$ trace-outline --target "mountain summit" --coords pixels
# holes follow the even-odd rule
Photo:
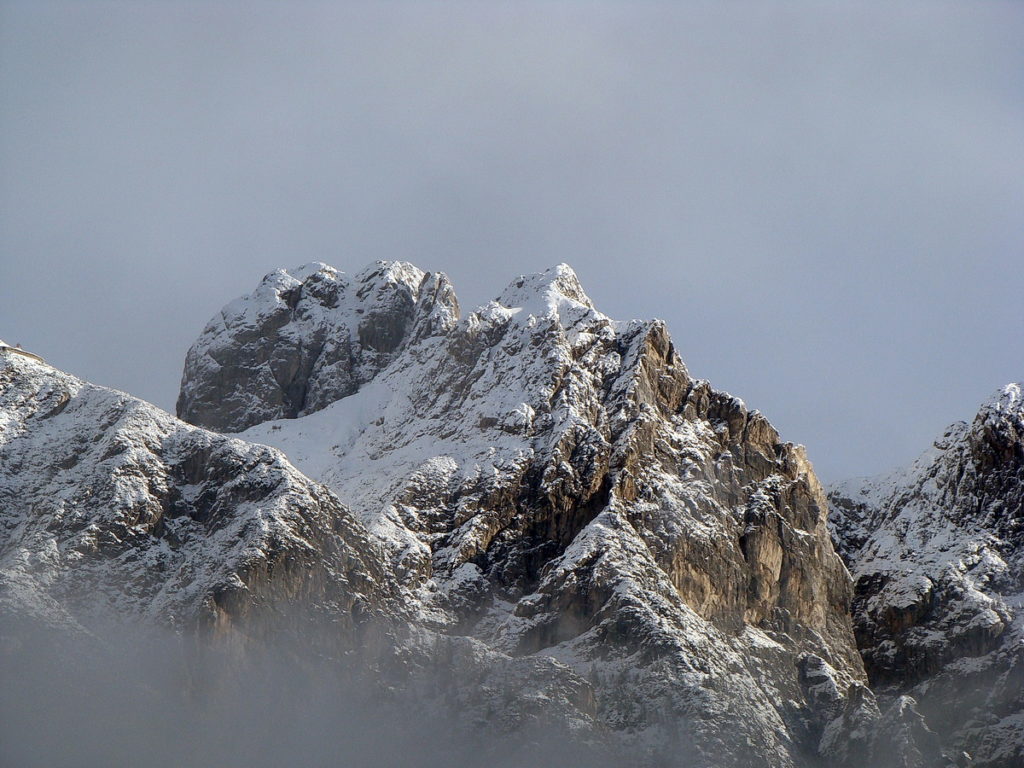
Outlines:
[[[1002,387],[982,405],[972,422],[956,422],[908,469],[877,478],[849,481],[832,490],[832,520],[838,546],[849,564],[856,582],[853,611],[859,644],[873,683],[878,689],[916,696],[925,714],[957,747],[972,754],[978,765],[1011,767],[1024,764],[1024,446],[1024,400],[1021,383]]]
[[[315,411],[354,392],[388,364],[400,348],[414,340],[448,331],[457,320],[459,309],[446,276],[428,274],[405,262],[376,262],[352,278],[322,263],[312,263],[291,271],[278,270],[267,275],[253,293],[230,302],[208,324],[187,355],[177,410],[179,416],[192,423],[220,431],[235,432],[272,418],[292,418]]]
[[[850,578],[828,540],[825,496],[801,447],[783,442],[762,415],[689,375],[660,321],[614,322],[597,310],[567,265],[515,279],[495,300],[460,319],[448,278],[398,263],[373,265],[351,282],[326,266],[273,274],[251,296],[228,305],[189,352],[178,408],[183,417],[238,429],[245,440],[277,446],[306,474],[332,487],[378,541],[425,626],[443,634],[473,638],[497,658],[547,660],[558,665],[570,688],[588,691],[575,718],[617,731],[655,754],[679,738],[682,723],[693,755],[720,764],[796,765],[820,748],[838,763],[848,758],[831,744],[855,708],[862,719],[878,718],[877,707],[861,693],[864,674],[849,623]],[[660,702],[657,719],[647,713],[652,697]],[[486,710],[492,704],[473,696],[473,706]]]

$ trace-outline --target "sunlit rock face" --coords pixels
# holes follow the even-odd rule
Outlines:
[[[928,720],[957,751],[969,751],[977,765],[1007,768],[1024,764],[1024,626],[1021,609],[1024,590],[1024,402],[1019,384],[1010,384],[984,403],[972,423],[955,423],[911,468],[883,477],[845,483],[832,491],[832,520],[838,548],[849,563],[855,580],[854,617],[857,636],[871,680],[878,690],[914,694]]]
[[[468,637],[508,664],[547,659],[561,667],[581,720],[632,739],[652,756],[683,747],[692,758],[718,764],[796,765],[815,757],[823,730],[839,712],[812,710],[797,664],[807,653],[827,661],[840,699],[865,679],[849,624],[850,578],[828,539],[825,496],[802,449],[782,441],[762,415],[688,374],[662,322],[616,322],[598,312],[570,268],[563,266],[515,280],[492,302],[456,322],[451,313],[395,346],[388,363],[334,393],[335,403],[296,419],[267,420],[239,436],[281,448],[300,469],[336,490],[380,543],[425,625],[444,636]],[[242,402],[231,387],[208,397],[193,379],[193,360],[220,322],[215,317],[190,355],[182,385],[181,413],[218,413],[221,401]],[[260,289],[243,306],[251,317],[286,316],[279,299]],[[244,341],[249,359],[274,360],[281,336],[268,334]],[[405,265],[377,265],[375,274],[423,274]],[[323,335],[354,338],[347,320]],[[264,420],[244,407],[232,426]],[[495,708],[487,695],[468,695],[482,711]],[[453,294],[430,309],[457,307]],[[517,685],[524,692],[537,683],[528,674]],[[234,325],[257,328],[260,322],[243,319]]]

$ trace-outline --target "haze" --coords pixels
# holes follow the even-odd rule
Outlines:
[[[184,354],[211,315],[273,268],[320,260],[351,272],[376,259],[401,259],[451,275],[465,311],[497,294],[512,277],[564,261],[573,265],[598,307],[615,318],[663,317],[689,370],[763,411],[787,439],[804,443],[824,480],[877,472],[911,460],[952,420],[971,417],[980,401],[1000,385],[1024,378],[1022,245],[1024,237],[1024,5],[1017,3],[466,3],[32,3],[0,3],[0,337],[37,352],[62,369],[173,409]]]

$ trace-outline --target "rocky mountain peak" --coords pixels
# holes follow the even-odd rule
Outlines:
[[[23,355],[0,357],[0,614],[87,633],[108,622],[150,621],[188,631],[203,629],[216,633],[251,632],[254,615],[273,613],[302,595],[311,596],[310,610],[336,610],[339,604],[355,609],[338,615],[342,632],[355,632],[358,616],[391,616],[397,606],[394,581],[381,566],[381,557],[364,529],[332,492],[298,472],[279,451],[195,428],[130,395],[88,383]]]
[[[1010,413],[1015,414],[1019,417],[1024,410],[1024,383],[1014,382],[1006,385],[1000,389],[982,405],[982,410],[991,410],[1002,413]]]
[[[848,622],[849,576],[828,540],[825,498],[802,449],[782,441],[765,418],[738,399],[689,376],[663,323],[656,321],[615,322],[595,309],[572,270],[565,265],[517,278],[501,295],[443,333],[410,341],[358,391],[315,413],[253,425],[242,438],[279,447],[307,474],[334,488],[384,546],[391,564],[432,628],[468,637],[512,658],[558,658],[575,670],[629,667],[632,681],[614,689],[602,681],[593,690],[604,722],[626,730],[652,727],[625,701],[640,702],[663,669],[685,680],[740,674],[741,658],[752,652],[765,662],[759,673],[742,672],[744,694],[701,692],[693,685],[675,700],[695,706],[698,700],[746,713],[723,727],[764,743],[764,751],[785,755],[789,720],[798,716],[786,702],[804,700],[796,660],[806,651],[828,661],[839,699],[864,676]],[[831,710],[814,715],[819,731],[835,715]]]
[[[911,467],[881,477],[848,481],[831,490],[831,523],[837,547],[848,563],[855,581],[853,611],[858,643],[871,679],[881,689],[914,695],[935,730],[949,734],[949,743],[974,755],[977,765],[1008,767],[1024,762],[1024,732],[1018,726],[1024,710],[1024,619],[1021,596],[1024,591],[1024,403],[1020,384],[1009,384],[983,403],[971,423],[953,423]]]
[[[989,469],[1005,471],[1014,465],[1018,467],[1024,465],[1024,396],[1021,383],[1011,383],[994,393],[981,407],[970,428],[970,445],[978,469],[983,472]]]
[[[194,424],[232,433],[272,418],[291,418],[316,411],[358,390],[390,362],[401,347],[416,339],[447,333],[458,321],[459,309],[449,279],[441,273],[427,273],[406,262],[376,262],[353,277],[321,263],[312,263],[291,271],[278,270],[267,275],[252,293],[230,302],[208,324],[187,355],[177,409],[180,417]]]
[[[18,511],[0,555],[0,591],[10,583],[19,608],[45,602],[56,616],[85,621],[100,601],[136,617],[152,606],[159,621],[180,617],[242,636],[248,618],[286,602],[311,607],[331,631],[358,643],[367,615],[384,624],[397,669],[452,700],[465,722],[514,729],[536,720],[570,723],[577,732],[635,749],[636,763],[789,768],[829,764],[860,768],[866,756],[887,754],[898,741],[911,753],[931,738],[908,699],[898,707],[898,727],[878,740],[884,703],[869,691],[850,620],[851,580],[829,537],[826,498],[803,448],[784,441],[761,413],[688,373],[662,321],[614,321],[597,310],[568,265],[515,279],[498,298],[462,318],[448,277],[401,262],[378,262],[351,276],[321,263],[274,272],[211,319],[187,356],[178,408],[181,416],[238,438],[195,428],[136,400],[51,371],[39,376],[21,360],[0,375],[0,507]],[[931,744],[923,761],[901,765],[942,765]],[[84,575],[84,598],[72,585]]]
[[[539,316],[547,315],[557,310],[560,303],[567,301],[594,311],[594,305],[584,290],[574,270],[567,264],[561,263],[540,273],[520,276],[511,282],[497,299],[498,303],[507,308],[520,308],[529,313]]]

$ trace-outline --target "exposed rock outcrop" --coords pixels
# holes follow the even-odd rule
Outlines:
[[[28,358],[12,356],[0,360],[0,605],[9,628],[15,617],[86,632],[105,622],[153,622],[183,630],[230,634],[241,640],[258,628],[281,630],[282,607],[299,602],[314,615],[329,614],[341,633],[354,637],[361,625],[399,614],[398,588],[365,530],[330,490],[299,473],[280,452],[195,428],[134,397],[89,384]]]
[[[334,401],[353,393],[387,365],[404,345],[424,337],[449,331],[459,312],[451,285],[443,274],[427,274],[410,264],[377,262],[351,278],[326,265],[317,262],[289,272],[280,269],[266,276],[254,293],[228,304],[208,325],[188,353],[177,408],[178,416],[191,423],[225,432],[235,432],[269,419],[291,418],[319,410]]]
[[[272,273],[252,295],[233,302],[209,323],[187,357],[178,412],[193,423],[239,434],[237,440],[189,425],[126,395],[90,385],[27,359],[0,361],[0,609],[87,631],[105,615],[260,643],[260,632],[321,630],[349,649],[366,643],[368,628],[391,627],[387,689],[414,691],[430,710],[456,710],[462,728],[513,732],[550,725],[589,744],[626,748],[632,764],[729,768],[944,764],[939,746],[910,699],[874,699],[853,637],[850,575],[829,539],[826,497],[802,448],[783,441],[765,418],[738,399],[689,376],[662,322],[616,322],[598,312],[567,265],[515,280],[498,298],[461,319],[448,279],[402,263],[377,263],[351,280],[324,264]],[[858,506],[843,522],[846,555],[866,547],[875,520]]]
[[[837,546],[847,560],[855,578],[854,616],[857,636],[870,677],[880,691],[914,695],[931,727],[944,736],[950,748],[972,754],[976,767],[1007,768],[1024,764],[1024,620],[1021,609],[1024,590],[1024,403],[1020,385],[1012,383],[984,404],[971,424],[956,423],[910,469],[877,479],[848,482],[832,491],[832,518]]]
[[[661,322],[615,323],[596,310],[570,269],[564,266],[514,281],[498,299],[468,316],[445,334],[417,339],[356,393],[302,419],[264,423],[243,433],[245,439],[277,445],[302,468],[339,492],[389,551],[393,567],[417,601],[426,624],[443,633],[467,636],[512,659],[556,659],[586,684],[594,721],[646,746],[651,755],[674,750],[683,729],[695,765],[796,765],[814,755],[802,729],[808,706],[796,666],[801,653],[814,652],[832,664],[842,691],[864,679],[848,621],[849,577],[828,538],[825,497],[801,448],[783,442],[765,419],[738,400],[690,377]]]

